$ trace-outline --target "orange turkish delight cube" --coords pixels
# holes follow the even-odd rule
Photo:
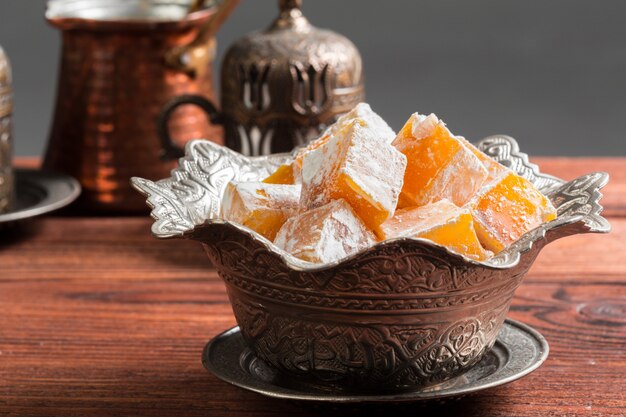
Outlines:
[[[222,216],[226,219],[243,225],[255,231],[268,239],[273,240],[279,230],[287,219],[296,214],[300,198],[300,185],[267,184],[262,182],[248,182],[232,183],[227,186],[222,203]]]
[[[455,252],[475,260],[483,260],[493,255],[482,247],[475,232],[472,214],[468,208],[460,208],[448,200],[444,199],[427,205],[397,210],[393,217],[384,222],[375,232],[381,240],[386,240],[401,237],[414,237],[427,239],[446,247]]]
[[[284,164],[280,166],[269,176],[263,180],[264,183],[271,184],[279,184],[292,185],[296,183],[294,176],[294,172],[293,161],[292,163]]]
[[[465,145],[481,162],[486,169],[488,173],[485,183],[492,181],[506,172],[509,172],[508,168],[502,165],[481,151],[468,141],[465,138],[457,136],[458,139],[462,141]]]
[[[365,226],[346,201],[341,200],[334,200],[327,204],[300,214],[287,220],[279,231],[274,241],[276,245],[294,256],[310,262],[321,263],[330,262],[341,259],[351,254],[368,247],[376,242],[374,235]]]
[[[526,233],[544,223],[556,219],[556,210],[552,204],[531,182],[509,170],[485,186],[470,204],[472,208],[476,232],[483,246],[493,252],[497,253],[516,241]]]
[[[395,133],[379,115],[375,113],[367,103],[359,103],[349,112],[338,118],[336,122],[331,125],[324,131],[320,137],[312,141],[298,152],[291,163],[281,165],[275,172],[263,181],[267,183],[280,184],[294,184],[300,182],[300,175],[303,159],[305,154],[314,150],[325,144],[334,134],[347,126],[356,119],[367,125],[376,132],[380,140],[389,143],[393,141],[395,137]]]
[[[428,204],[446,198],[450,200],[458,206],[464,206],[480,188],[488,175],[487,170],[476,156],[465,146],[463,142],[451,134],[444,124],[433,114],[426,116],[415,113],[411,116],[392,144],[407,157],[407,166],[404,177],[404,184],[402,190],[402,201],[411,202],[417,206]]]
[[[337,199],[345,199],[352,207],[356,213],[370,229],[375,228],[392,215],[395,210],[402,185],[406,163],[406,157],[392,146],[381,139],[378,132],[362,120],[357,118],[330,137],[328,141],[316,149],[304,155],[302,169],[302,188],[301,205],[306,208],[315,208]]]
[[[301,168],[303,159],[306,154],[318,148],[326,143],[336,133],[347,126],[356,119],[367,125],[376,132],[379,140],[390,144],[395,138],[395,133],[381,117],[373,111],[368,103],[359,103],[349,112],[339,117],[336,122],[329,126],[322,134],[319,138],[312,141],[304,148],[297,153],[291,166],[292,174],[295,183],[299,182]]]
[[[314,144],[326,137],[330,137],[348,125],[353,121],[358,119],[366,124],[375,132],[379,140],[389,144],[395,139],[396,135],[394,131],[389,126],[377,113],[375,113],[367,103],[359,103],[349,112],[339,117],[335,123],[328,127],[321,137],[320,139],[311,143],[312,149],[319,147],[322,143]]]

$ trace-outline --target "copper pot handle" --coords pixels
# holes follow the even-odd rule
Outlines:
[[[207,43],[211,42],[217,31],[238,4],[240,0],[222,0],[216,6],[217,10],[199,30],[194,40],[187,44],[178,46],[167,52],[165,56],[166,63],[175,69],[185,73],[194,78],[198,77],[207,67],[212,61],[215,47],[212,45],[207,49]]]
[[[177,96],[168,102],[161,111],[157,123],[157,129],[158,135],[161,141],[162,149],[161,157],[165,160],[177,159],[183,157],[185,153],[184,149],[178,145],[173,141],[169,132],[169,120],[173,113],[179,106],[189,104],[197,106],[203,110],[212,124],[221,124],[221,116],[215,105],[207,99],[201,96],[188,94]]]

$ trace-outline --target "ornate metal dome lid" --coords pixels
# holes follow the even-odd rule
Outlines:
[[[276,62],[281,62],[286,65],[276,67],[288,72],[293,70],[290,66],[300,66],[305,70],[309,65],[321,72],[328,65],[335,78],[335,88],[352,87],[362,83],[362,59],[355,45],[347,38],[333,31],[314,27],[301,12],[302,0],[279,0],[280,14],[276,20],[265,30],[249,34],[236,41],[229,49],[224,59],[223,70],[237,70],[235,67],[248,60],[257,62],[270,60]]]
[[[222,63],[221,80],[221,100],[226,143],[229,147],[247,155],[256,155],[287,151],[316,137],[339,116],[347,112],[364,99],[364,83],[361,57],[355,45],[345,37],[332,31],[313,27],[300,11],[301,0],[279,0],[280,16],[265,30],[249,34],[238,40],[229,48]]]

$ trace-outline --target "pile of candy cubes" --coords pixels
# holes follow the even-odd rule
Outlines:
[[[556,218],[556,210],[547,198],[528,181],[484,154],[463,138],[452,134],[436,115],[412,114],[398,135],[367,104],[361,103],[325,131],[322,136],[298,151],[290,162],[281,166],[262,182],[231,182],[226,189],[222,205],[222,217],[252,229],[295,257],[314,263],[334,262],[382,241],[399,238],[420,238],[430,240],[472,260],[482,261],[505,249],[528,231]]]

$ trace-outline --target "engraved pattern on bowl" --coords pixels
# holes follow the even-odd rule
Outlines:
[[[156,221],[151,230],[157,238],[188,238],[202,242],[208,256],[225,282],[234,313],[245,340],[260,358],[281,372],[327,386],[358,391],[399,391],[438,383],[462,373],[478,362],[492,346],[507,314],[513,294],[543,246],[557,238],[580,233],[607,233],[611,227],[601,215],[600,190],[608,180],[607,173],[592,173],[569,182],[541,173],[519,149],[516,141],[507,136],[493,136],[480,141],[479,148],[496,160],[534,183],[557,206],[558,218],[530,232],[497,256],[482,262],[473,261],[426,240],[413,238],[395,239],[380,243],[344,259],[323,265],[309,263],[293,257],[253,231],[219,218],[219,203],[226,184],[232,180],[253,180],[265,177],[291,156],[287,154],[249,158],[207,141],[194,141],[187,145],[186,154],[170,178],[156,182],[138,178],[132,180],[134,187],[146,196]]]

